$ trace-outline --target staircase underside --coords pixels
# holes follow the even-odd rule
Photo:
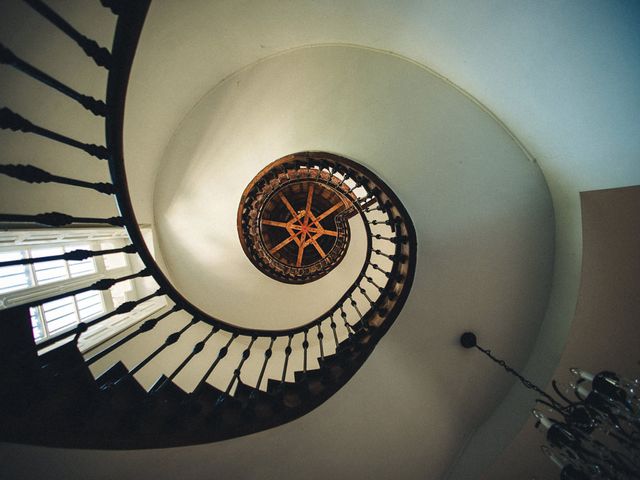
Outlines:
[[[336,353],[318,360],[321,368],[295,373],[295,382],[268,381],[266,392],[239,382],[233,396],[205,383],[192,392],[186,392],[163,375],[148,392],[143,388],[122,363],[118,362],[95,380],[74,341],[38,357],[28,325],[28,309],[5,310],[0,316],[3,325],[14,326],[6,329],[7,335],[3,336],[2,374],[5,384],[0,401],[0,430],[3,441],[69,448],[120,449],[159,448],[212,442],[249,434],[274,427],[304,415],[324,402],[349,380],[367,358],[375,342],[372,334],[359,331],[340,345]]]

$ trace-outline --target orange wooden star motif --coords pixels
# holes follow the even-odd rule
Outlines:
[[[312,244],[322,259],[327,255],[319,244],[317,240],[324,235],[337,237],[339,232],[332,230],[327,230],[322,226],[321,221],[345,204],[341,200],[326,210],[316,217],[312,211],[314,192],[314,184],[310,183],[308,189],[305,210],[296,211],[283,193],[278,194],[280,199],[291,215],[291,219],[285,222],[263,219],[262,224],[286,229],[289,236],[272,248],[269,252],[273,254],[291,242],[295,242],[298,247],[296,266],[300,267],[302,264],[303,255],[306,248]]]

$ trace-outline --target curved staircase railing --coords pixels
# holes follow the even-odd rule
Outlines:
[[[96,183],[57,175],[31,165],[0,164],[0,173],[31,184],[51,182],[95,191],[96,195],[114,196],[120,215],[108,218],[80,217],[58,212],[36,214],[0,213],[0,227],[10,229],[38,226],[105,225],[126,229],[131,244],[121,248],[102,250],[74,250],[60,255],[0,263],[0,268],[62,259],[73,261],[120,252],[139,256],[145,268],[128,276],[102,279],[92,284],[1,310],[0,371],[5,387],[0,397],[0,429],[2,440],[79,448],[146,448],[194,444],[225,439],[277,426],[307,413],[330,397],[356,372],[397,317],[409,293],[416,264],[416,235],[408,213],[391,189],[371,171],[356,163],[321,152],[304,152],[280,159],[276,169],[261,181],[284,181],[290,172],[304,171],[307,176],[336,179],[351,201],[353,210],[366,227],[367,256],[355,281],[327,312],[294,328],[279,330],[242,329],[206,314],[178,292],[157,265],[142,236],[129,195],[123,152],[124,109],[128,82],[136,48],[150,1],[100,0],[118,17],[111,51],[80,33],[41,0],[24,0],[30,7],[70,37],[97,66],[108,70],[105,102],[82,94],[14,54],[9,48],[0,44],[0,62],[18,70],[82,105],[92,115],[105,118],[105,145],[93,145],[63,135],[32,122],[7,108],[0,108],[0,128],[36,135],[80,150],[109,164],[112,183]],[[149,276],[159,285],[156,291],[36,344],[31,331],[29,307],[89,291],[110,289],[120,282]],[[76,345],[89,328],[117,315],[128,314],[157,297],[167,298],[168,307],[85,359]],[[186,315],[192,320],[176,324],[176,328],[147,355],[128,368],[120,360],[95,379],[89,368],[101,360],[113,358],[135,338],[152,335],[158,325]],[[136,379],[136,374],[160,358],[162,353],[185,338],[188,331],[199,334],[182,360],[167,370],[148,391]],[[212,348],[217,353],[194,376],[200,379],[187,392],[176,383],[176,377],[193,367],[195,357]],[[212,374],[225,362],[232,364],[226,375],[213,381]]]

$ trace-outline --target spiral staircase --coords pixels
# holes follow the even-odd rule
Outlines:
[[[312,245],[323,258],[313,260],[311,267],[274,270],[278,260],[265,260],[266,252],[251,259],[257,266],[272,270],[271,276],[302,284],[326,273],[336,250],[338,263],[348,246],[348,220],[361,221],[366,233],[366,256],[356,279],[330,310],[304,325],[289,329],[261,330],[237,327],[206,314],[179,293],[157,265],[142,237],[129,194],[123,155],[123,124],[128,80],[149,1],[102,0],[102,4],[118,17],[110,51],[82,34],[41,0],[28,0],[29,6],[76,42],[79,50],[108,72],[105,101],[79,93],[2,46],[1,61],[79,103],[91,115],[104,118],[105,136],[104,145],[86,143],[40,126],[6,107],[0,110],[0,127],[20,135],[34,135],[84,151],[89,161],[108,161],[112,183],[85,181],[58,175],[27,164],[0,165],[0,173],[28,183],[59,183],[113,197],[121,215],[107,218],[73,216],[59,211],[28,215],[2,212],[0,220],[5,228],[51,227],[107,225],[125,229],[131,244],[117,250],[74,250],[58,256],[2,262],[3,267],[64,259],[74,261],[118,252],[139,256],[145,268],[125,277],[101,279],[91,285],[1,310],[0,319],[3,325],[1,375],[5,386],[1,400],[0,430],[4,441],[76,448],[129,449],[187,445],[227,439],[275,427],[308,413],[327,400],[357,372],[397,317],[411,289],[416,261],[416,236],[412,222],[399,199],[379,177],[358,163],[319,152],[302,152],[279,160],[271,170],[262,172],[243,197],[247,206],[239,208],[239,233],[249,246],[256,246],[256,204],[270,192],[297,181],[317,182],[317,189],[328,188],[349,208],[336,220],[337,230],[327,230],[319,223],[336,208],[313,214],[311,186],[306,208],[296,215],[300,225],[287,226],[292,236],[281,244],[298,244],[297,268],[301,266],[305,246]],[[32,336],[29,308],[88,291],[111,289],[116,283],[150,276],[158,286],[156,291],[37,344]],[[158,297],[165,297],[169,306],[162,313],[141,323],[135,330],[83,357],[76,345],[89,328],[117,315],[126,314]],[[120,360],[94,378],[89,367],[100,360],[111,358],[138,336],[150,334],[161,321],[165,325],[186,316],[191,319],[183,325],[179,323],[156,349],[130,369]],[[175,369],[167,370],[150,389],[143,388],[134,375],[154,362],[186,332],[197,327],[204,333]],[[185,391],[173,381],[180,373],[193,367],[191,361],[207,347],[217,350],[192,391]],[[210,384],[211,373],[225,360],[235,366]],[[336,238],[335,246],[325,253],[318,237]]]

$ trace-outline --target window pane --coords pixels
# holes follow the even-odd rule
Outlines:
[[[33,285],[30,273],[29,266],[17,265],[16,266],[4,267],[0,268],[0,293],[3,293],[27,288]],[[24,251],[16,251],[10,252],[0,253],[0,262],[12,261],[26,258],[26,255]]]
[[[89,291],[76,295],[76,301],[79,312],[79,317],[81,320],[85,320],[94,316],[104,313],[105,311],[101,293],[97,291]]]
[[[35,275],[37,284],[45,284],[69,278],[67,268],[64,260],[56,260],[39,263],[35,263],[34,266]],[[33,249],[31,253],[33,258],[38,258],[48,256],[59,255],[63,253],[63,249],[60,247],[54,247],[52,248],[47,248]]]
[[[32,327],[34,340],[37,341],[42,340],[45,336],[43,325],[43,321],[41,313],[39,307],[31,307],[30,310]]]
[[[78,318],[73,297],[66,297],[66,298],[43,304],[42,308],[49,332],[52,333],[75,324],[78,323]]]

